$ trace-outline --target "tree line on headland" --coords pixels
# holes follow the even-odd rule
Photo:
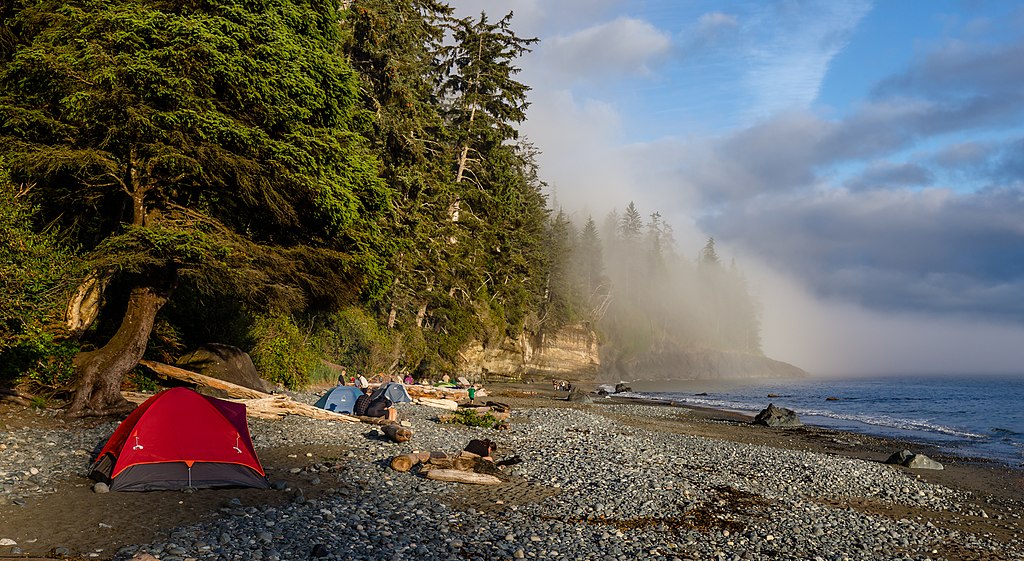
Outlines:
[[[308,3],[291,0],[11,0],[0,8],[0,234],[0,384],[22,384],[40,395],[67,393],[73,416],[124,410],[120,389],[127,383],[142,387],[152,383],[133,369],[143,355],[167,362],[203,342],[227,343],[248,350],[263,376],[289,387],[302,387],[329,361],[364,371],[454,372],[462,349],[473,340],[487,345],[524,334],[534,337],[570,324],[588,323],[623,356],[666,345],[694,345],[761,353],[756,307],[737,268],[721,264],[710,239],[695,261],[677,255],[670,229],[655,212],[646,221],[632,203],[599,227],[589,216],[582,224],[549,207],[534,148],[518,134],[528,106],[528,86],[518,81],[516,61],[537,41],[515,35],[511,16],[456,18],[448,5],[435,0],[342,0]]]

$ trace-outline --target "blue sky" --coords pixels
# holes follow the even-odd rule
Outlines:
[[[452,3],[463,16],[485,10],[495,19],[513,10],[516,32],[542,40],[521,62],[522,80],[534,88],[524,135],[541,150],[542,175],[552,186],[552,201],[582,216],[601,217],[633,200],[643,213],[658,211],[675,225],[683,255],[692,255],[710,235],[749,275],[764,304],[765,353],[817,373],[952,372],[1024,372],[1024,111],[1024,2],[975,0],[860,0],[724,1],[649,0],[459,0]]]

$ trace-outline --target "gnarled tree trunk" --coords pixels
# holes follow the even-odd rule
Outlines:
[[[117,332],[102,348],[78,354],[74,360],[78,383],[75,394],[66,414],[73,417],[121,414],[135,407],[125,400],[120,392],[123,379],[138,363],[145,352],[157,313],[167,301],[176,284],[176,272],[170,272],[162,277],[156,277],[148,282],[142,281],[131,289],[124,317]]]

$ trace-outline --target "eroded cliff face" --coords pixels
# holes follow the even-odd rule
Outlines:
[[[463,367],[471,374],[515,380],[530,378],[555,378],[577,380],[592,380],[600,370],[600,348],[596,333],[586,325],[572,325],[539,337],[531,338],[524,334],[516,339],[506,339],[497,347],[484,347],[479,341],[462,351]]]

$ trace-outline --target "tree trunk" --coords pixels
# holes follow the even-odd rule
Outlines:
[[[131,409],[132,405],[119,393],[123,379],[138,363],[145,351],[158,312],[167,301],[176,283],[176,272],[163,271],[163,275],[158,274],[152,282],[141,282],[131,289],[127,308],[118,331],[102,348],[77,354],[74,361],[78,383],[75,394],[67,410],[67,415],[73,417],[121,414]]]

